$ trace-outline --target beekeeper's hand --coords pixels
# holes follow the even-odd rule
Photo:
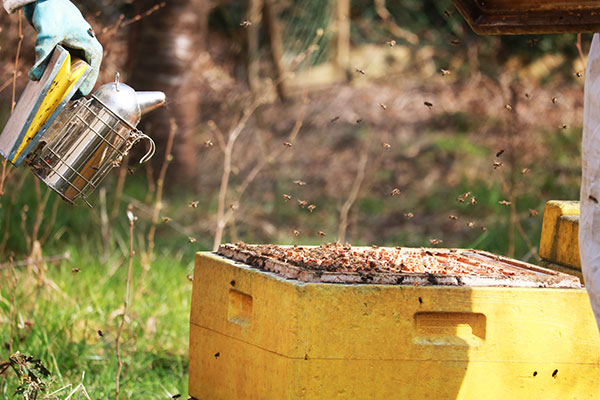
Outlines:
[[[26,18],[33,26],[38,33],[35,46],[36,61],[29,73],[29,78],[36,81],[40,79],[47,65],[50,55],[57,44],[72,50],[81,50],[92,69],[78,90],[84,96],[90,93],[96,83],[103,54],[103,49],[90,25],[84,18],[78,8],[68,0],[39,0],[33,3],[26,5],[24,9]]]

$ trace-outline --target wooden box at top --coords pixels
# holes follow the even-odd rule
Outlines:
[[[455,5],[475,32],[479,34],[538,34],[555,33],[596,32],[600,31],[600,0],[453,0]]]

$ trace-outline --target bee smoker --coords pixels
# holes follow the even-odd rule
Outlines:
[[[82,98],[68,104],[50,125],[26,160],[34,174],[69,203],[73,203],[77,197],[81,197],[86,204],[91,207],[87,199],[90,194],[114,167],[119,166],[134,144],[143,139],[148,140],[150,147],[146,155],[141,159],[140,163],[147,161],[154,155],[155,143],[151,138],[136,128],[141,116],[165,103],[165,94],[161,92],[137,92],[129,86],[120,82],[118,73],[114,82],[103,85],[89,98]]]

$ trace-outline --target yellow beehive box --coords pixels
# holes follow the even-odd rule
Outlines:
[[[553,200],[546,203],[543,220],[539,254],[542,259],[542,265],[546,267],[577,276],[582,280],[581,265],[580,261],[578,239],[579,217],[579,202],[575,201],[557,201]]]
[[[600,340],[585,289],[421,286],[400,285],[304,283],[288,279],[209,253],[198,253],[196,259],[191,315],[189,391],[194,399],[479,399],[597,399],[600,392]]]

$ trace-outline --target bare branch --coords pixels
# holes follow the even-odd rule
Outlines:
[[[361,154],[356,174],[349,194],[340,211],[340,220],[338,228],[338,241],[343,244],[346,238],[346,234],[348,215],[350,210],[357,198],[360,188],[365,177],[366,166],[368,159],[368,147],[366,143]]]

